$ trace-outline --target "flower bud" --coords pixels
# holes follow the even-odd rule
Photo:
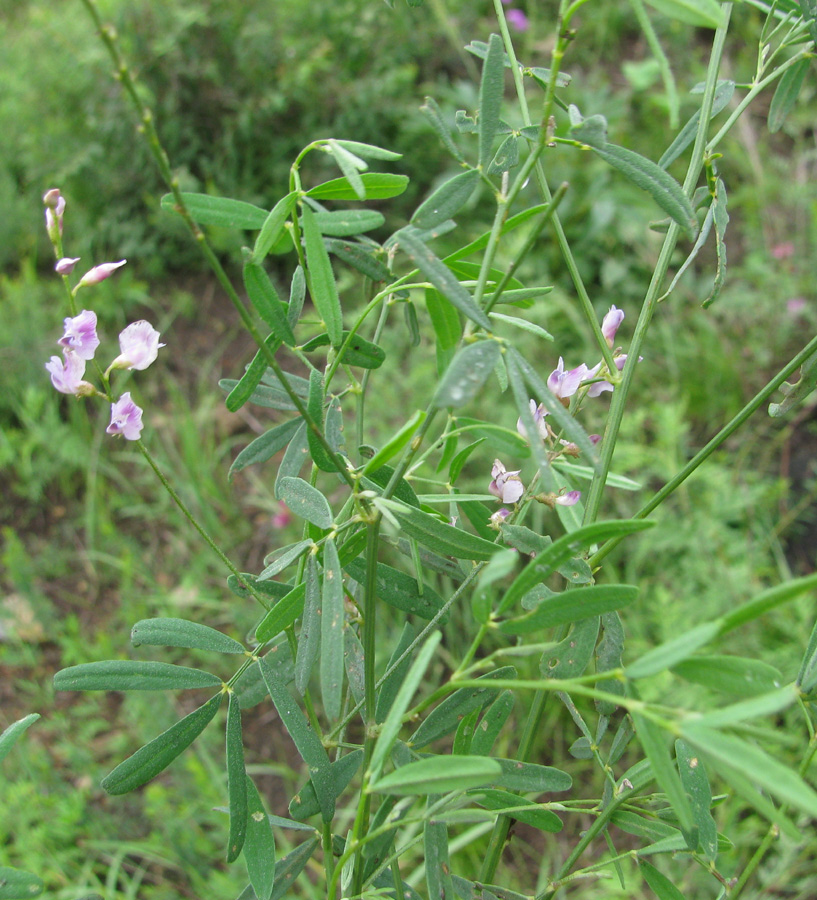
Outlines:
[[[65,276],[70,274],[73,270],[80,258],[62,258],[55,264],[55,271],[60,275]]]
[[[104,263],[94,267],[84,274],[78,285],[78,287],[98,284],[112,275],[116,269],[126,264],[126,260],[122,260],[114,263]]]

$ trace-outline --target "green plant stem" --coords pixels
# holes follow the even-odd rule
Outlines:
[[[654,57],[658,63],[666,93],[669,110],[669,124],[672,131],[677,130],[679,123],[679,102],[676,84],[669,63],[645,9],[642,0],[630,0],[631,6]]]
[[[164,180],[173,195],[176,209],[188,228],[214,274],[241,318],[242,324],[253,339],[270,367],[274,370],[282,385],[299,413],[320,442],[335,465],[340,475],[352,489],[355,483],[342,460],[329,444],[320,427],[310,416],[301,400],[292,388],[287,377],[278,364],[273,351],[266,343],[245,305],[241,300],[220,262],[208,242],[205,235],[191,215],[185,203],[178,180],[172,172],[167,154],[162,145],[155,127],[152,113],[139,97],[134,81],[119,49],[115,29],[103,23],[94,0],[82,0],[94,22],[115,66],[115,75],[130,98],[140,118],[140,129],[145,136],[149,147]]]
[[[614,392],[601,445],[600,465],[593,479],[585,501],[584,524],[593,523],[598,517],[604,487],[610,468],[630,389],[640,354],[680,232],[680,226],[673,221],[667,232],[645,298],[628,352],[628,358],[623,370],[621,382]],[[691,196],[697,183],[703,164],[706,139],[720,64],[731,14],[732,4],[723,4],[723,22],[716,31],[709,63],[696,138],[683,187],[687,196]]]
[[[631,517],[635,519],[645,518],[659,506],[704,462],[762,406],[766,403],[785,381],[805,362],[817,352],[817,337],[815,337],[759,392],[669,481],[637,512]],[[614,538],[605,543],[589,560],[591,567],[596,566],[621,542],[622,538]]]
[[[251,585],[247,584],[240,572],[216,543],[203,526],[195,517],[160,469],[154,458],[140,438],[136,443],[136,445],[161,483],[181,512],[211,549],[232,574],[236,577],[239,583],[265,610],[269,610],[270,606],[267,602]]]

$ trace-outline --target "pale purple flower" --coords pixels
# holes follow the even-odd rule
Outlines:
[[[795,252],[795,247],[794,243],[790,241],[786,241],[778,244],[773,247],[771,252],[773,257],[778,260],[786,259],[792,257]]]
[[[80,396],[87,392],[83,389],[92,387],[82,380],[85,371],[86,361],[74,352],[66,351],[64,359],[56,355],[51,357],[50,361],[45,364],[45,368],[50,373],[52,383],[55,389],[62,393]]]
[[[63,230],[63,217],[65,206],[65,200],[61,195],[59,189],[51,189],[43,196],[43,202],[46,207],[45,214],[46,229],[49,237],[52,243],[56,243],[62,234]]]
[[[603,335],[609,347],[612,348],[614,343],[616,333],[626,314],[613,304],[610,309],[603,319],[601,329]]]
[[[95,313],[84,309],[78,316],[64,318],[64,335],[57,343],[68,351],[72,351],[83,360],[89,360],[93,358],[96,348],[101,344],[96,331],[97,317]]]
[[[614,387],[609,381],[602,380],[589,385],[588,392],[588,397],[596,397],[606,391],[613,391]],[[593,369],[588,370],[586,380],[596,377],[600,369],[602,364],[598,363]]]
[[[110,369],[118,368],[144,370],[154,362],[158,354],[158,349],[166,345],[159,343],[160,333],[156,330],[145,319],[129,324],[120,334],[119,339],[121,354],[111,364]]]
[[[561,399],[565,399],[575,394],[582,382],[592,376],[585,363],[569,371],[565,371],[563,358],[560,356],[557,368],[548,376],[547,386],[555,396]]]
[[[494,528],[498,530],[507,517],[511,515],[511,511],[507,507],[502,507],[490,516],[490,527]]]
[[[126,391],[111,407],[111,421],[106,430],[109,434],[115,435],[122,434],[126,440],[139,440],[143,425],[142,420],[143,410],[134,403],[130,393]]]
[[[534,399],[529,400],[531,414],[540,436],[544,441],[548,436],[548,426],[545,420],[548,413],[543,404],[537,405]],[[523,438],[527,439],[528,437],[521,416],[517,422],[516,428],[518,432]]]
[[[519,32],[523,32],[527,30],[529,25],[528,19],[526,15],[522,10],[516,9],[509,9],[506,14],[506,19],[509,25]]]
[[[556,504],[564,506],[572,506],[578,503],[581,496],[581,492],[576,490],[567,492],[556,497],[554,501]]]
[[[508,472],[500,461],[496,459],[493,464],[491,473],[492,480],[488,490],[503,503],[515,504],[524,494],[524,487],[519,476],[519,470]]]
[[[111,276],[115,270],[126,264],[127,260],[123,260],[116,262],[104,263],[94,267],[84,274],[77,287],[93,285],[97,284]]]
[[[81,258],[62,258],[55,264],[55,269],[58,274],[64,276],[70,274],[73,270],[76,264]]]
[[[806,308],[807,304],[806,300],[801,297],[795,297],[788,300],[786,304],[787,312],[792,316],[796,316],[802,312]]]

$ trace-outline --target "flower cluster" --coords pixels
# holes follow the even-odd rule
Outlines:
[[[516,8],[510,8],[505,14],[506,20],[510,26],[519,32],[523,32],[527,30],[529,25],[528,19],[524,11]],[[502,3],[507,6],[513,1],[511,0],[502,0]]]
[[[571,370],[566,369],[564,359],[560,356],[557,367],[549,374],[547,386],[551,393],[565,405],[569,406],[570,398],[583,388],[585,392],[583,396],[596,397],[605,392],[614,390],[614,385],[604,377],[609,371],[602,361],[590,369],[584,362]],[[495,460],[492,469],[489,490],[502,504],[516,504],[526,491],[517,471],[508,472],[500,460]],[[540,439],[556,447],[557,436],[551,429],[546,419],[549,413],[545,406],[530,399],[530,411]],[[626,314],[613,304],[602,320],[601,331],[608,346],[613,349],[616,334]],[[559,494],[545,493],[533,495],[535,499],[553,508],[557,505],[572,506],[580,500],[581,492],[562,490]],[[553,458],[562,454],[577,456],[579,451],[577,446],[566,440],[558,439],[559,447],[553,453]],[[498,528],[512,512],[504,506],[491,516],[492,526]],[[614,362],[620,372],[628,358],[626,354],[615,353]],[[517,422],[517,431],[526,441],[530,439],[521,416]],[[596,443],[601,439],[598,435],[590,435],[591,442]]]
[[[109,375],[113,369],[144,370],[156,360],[159,349],[165,345],[159,342],[160,333],[144,320],[131,323],[119,335],[120,354],[112,361],[104,373],[99,369],[105,388],[103,393],[83,379],[87,362],[93,360],[100,341],[97,331],[97,315],[92,311],[84,309],[77,315],[64,318],[64,334],[57,342],[62,349],[63,357],[55,355],[45,365],[55,389],[62,393],[82,397],[97,395],[112,400],[109,387]],[[65,200],[56,188],[45,193],[46,228],[58,259],[55,269],[59,275],[66,277],[72,273],[79,259],[62,256],[62,240]],[[132,399],[128,391],[111,404],[111,419],[106,433],[123,436],[126,440],[139,440],[143,426],[142,419],[143,411]],[[85,273],[74,288],[70,290],[72,304],[78,289],[97,284],[109,277],[127,261],[121,261],[97,265]]]

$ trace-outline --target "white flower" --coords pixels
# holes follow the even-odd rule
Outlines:
[[[129,325],[120,333],[119,338],[121,354],[112,362],[110,369],[116,368],[144,370],[154,362],[158,354],[158,349],[166,345],[159,343],[160,334],[146,320],[140,320]]]

